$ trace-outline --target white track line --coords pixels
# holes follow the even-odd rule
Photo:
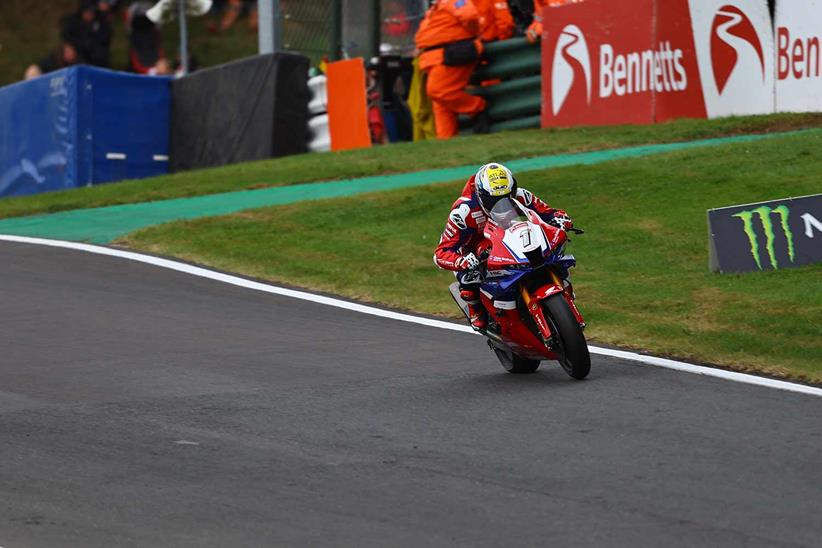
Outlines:
[[[74,242],[0,234],[0,241],[5,241],[77,250],[95,254],[121,258],[152,265],[257,291],[289,297],[375,316],[470,334],[476,334],[469,326],[465,325],[400,313],[320,295],[275,286],[163,258],[127,251],[94,245]],[[741,373],[697,365],[625,351],[592,346],[588,346],[591,353],[644,363],[649,365],[748,384],[817,396],[822,396],[822,388],[814,387]]]

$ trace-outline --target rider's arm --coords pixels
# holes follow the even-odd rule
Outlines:
[[[565,214],[565,212],[551,207],[545,202],[529,191],[523,188],[517,188],[517,200],[524,205],[535,212],[545,221],[550,221],[556,213],[560,213]]]
[[[439,267],[446,270],[459,271],[465,269],[465,261],[461,252],[463,247],[471,240],[477,229],[476,221],[471,214],[470,206],[463,201],[458,201],[451,212],[434,255],[434,263]]]

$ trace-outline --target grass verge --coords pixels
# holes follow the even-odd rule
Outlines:
[[[166,176],[0,200],[0,218],[201,195],[299,183],[414,171],[435,168],[480,164],[490,161],[503,161],[518,158],[605,149],[661,142],[675,142],[723,136],[822,127],[822,114],[777,114],[765,116],[729,118],[713,120],[681,120],[653,126],[621,126],[522,131],[461,138],[451,140],[396,144],[391,146],[327,154],[310,154],[180,173]]]
[[[589,324],[588,336],[595,341],[792,378],[822,381],[822,266],[740,275],[719,275],[708,273],[705,209],[819,192],[822,136],[810,134],[632,160],[522,174],[520,183],[555,205],[567,209],[588,234],[574,238],[572,250],[580,261],[574,277],[580,305]],[[452,275],[434,268],[430,259],[451,203],[464,183],[459,182],[401,191],[248,211],[224,217],[168,224],[140,231],[118,242],[133,248],[179,257],[231,271],[425,313],[454,317],[458,315],[446,289]]]

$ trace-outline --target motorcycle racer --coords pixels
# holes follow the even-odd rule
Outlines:
[[[479,270],[480,261],[477,257],[480,245],[484,239],[483,230],[489,212],[496,202],[506,197],[511,197],[536,213],[545,221],[564,230],[571,228],[573,224],[565,211],[553,208],[527,190],[519,187],[511,171],[500,163],[490,163],[482,166],[467,182],[461,194],[454,203],[434,255],[434,262],[439,268],[454,271],[460,286],[460,296],[467,303],[472,326],[477,330],[486,329],[489,315],[480,300],[479,286],[482,280]]]

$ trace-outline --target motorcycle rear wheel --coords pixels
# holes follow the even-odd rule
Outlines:
[[[558,355],[560,364],[567,374],[573,378],[579,380],[583,379],[590,373],[590,355],[584,335],[581,328],[563,295],[557,294],[548,298],[544,305],[548,316],[553,324],[553,330],[558,344],[554,352]]]
[[[536,372],[540,365],[540,361],[525,358],[517,355],[512,352],[503,350],[492,346],[493,351],[494,351],[503,367],[510,373],[515,374],[528,374]]]

